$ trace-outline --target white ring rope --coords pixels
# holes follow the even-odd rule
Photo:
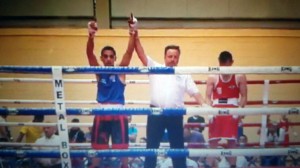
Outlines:
[[[24,82],[33,83],[37,82],[44,83],[48,83],[52,82],[51,79],[43,78],[4,78],[0,77],[0,82],[16,82],[20,83]],[[66,83],[97,83],[97,80],[95,79],[64,79],[62,80]],[[290,79],[292,80],[270,80],[270,84],[299,84],[300,82],[300,80],[296,79],[294,80]],[[126,84],[149,84],[149,80],[126,80]],[[262,80],[247,80],[248,84],[263,84],[264,81]],[[198,84],[206,84],[206,80],[195,80],[195,83]]]
[[[56,126],[59,124],[55,123],[49,123],[33,122],[0,122],[0,126]],[[67,123],[68,127],[81,126],[89,127],[93,125],[93,123]],[[129,123],[129,126],[144,127],[146,126],[146,123]],[[204,126],[207,124],[203,124]]]
[[[247,66],[249,67],[243,66],[228,67],[222,66],[223,67],[216,66],[214,67],[175,67],[175,74],[285,74],[300,73],[300,66],[251,66],[253,67]]]
[[[8,146],[25,147],[59,147],[59,144],[55,145],[56,144],[43,144],[27,143],[9,142],[2,142],[0,143],[4,146]],[[91,148],[91,143],[69,143],[70,147],[82,147]],[[129,143],[130,147],[146,147],[146,143]],[[160,147],[165,147],[163,148],[170,147],[169,143],[160,143]],[[207,146],[210,144],[208,143],[203,143],[203,145]],[[189,143],[184,143],[185,146],[189,145],[187,144]],[[109,144],[110,148],[112,145],[113,144]]]
[[[29,82],[29,83],[34,82],[49,83],[53,81],[51,79],[37,78],[0,78],[0,82]],[[64,79],[63,81],[66,83],[97,83],[97,80],[95,79]],[[149,80],[126,80],[126,84],[148,84],[149,82]],[[203,82],[205,82],[204,80]]]
[[[32,104],[36,103],[41,104],[54,104],[54,101],[52,100],[30,100],[12,99],[0,99],[0,103],[6,103],[23,104]],[[65,100],[65,103],[68,104],[100,104],[97,101],[93,100]],[[136,100],[126,100],[125,103],[128,104],[132,104],[149,105],[150,103],[150,101]]]
[[[38,100],[20,99],[0,99],[0,103],[4,103],[21,104],[54,104],[54,101],[50,100]],[[65,100],[65,103],[68,104],[88,104],[95,105],[99,104],[97,101],[93,100]],[[270,99],[268,103],[271,105],[274,104],[279,104],[284,105],[284,104],[288,105],[289,103],[296,104],[300,104],[300,101],[295,100],[293,101],[272,100],[271,100]],[[144,100],[127,100],[126,99],[125,104],[129,104],[148,105],[150,104],[150,101]],[[188,101],[184,103],[186,103],[191,104],[189,105],[199,106],[196,101]],[[249,101],[248,104],[249,102],[248,106],[251,105],[263,105],[259,103],[255,104],[250,104],[253,102],[263,102],[259,100],[255,101],[255,100],[253,101]]]

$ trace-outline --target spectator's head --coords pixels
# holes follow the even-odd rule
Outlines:
[[[101,58],[100,56],[102,63],[103,61],[104,66],[114,66],[115,62],[117,58],[116,56],[116,52],[114,48],[110,46],[105,46],[101,51]]]
[[[180,55],[180,47],[176,45],[169,45],[165,47],[165,51],[164,55],[165,54],[164,58],[165,62],[165,65],[171,67],[177,66],[179,61]]]
[[[47,126],[43,127],[43,129],[44,133],[47,138],[51,138],[53,134],[54,135],[56,132],[57,128],[54,126]]]
[[[8,115],[4,114],[0,116],[5,119],[8,117],[6,116]]]
[[[33,123],[34,122],[43,122],[44,120],[44,115],[34,115]]]
[[[273,134],[277,132],[279,128],[279,126],[278,122],[274,121],[271,121],[269,125],[268,126],[268,132]]]
[[[73,118],[71,122],[74,123],[79,123],[80,122],[78,118],[74,118],[74,120]],[[70,129],[74,130],[78,130],[81,129],[77,126],[75,126]]]
[[[230,66],[232,65],[234,61],[233,60],[232,55],[231,53],[227,51],[222,51],[224,52],[221,52],[218,59],[219,61],[219,65],[222,66]]]
[[[247,136],[243,134],[244,135],[242,135],[238,138],[238,142],[240,146],[245,146],[248,142],[248,140]]]
[[[205,122],[204,118],[198,115],[194,115],[194,116],[189,117],[187,121],[187,123],[194,123],[196,124],[205,123]],[[201,133],[203,132],[204,128],[205,127],[199,126],[193,126],[189,128],[192,128],[192,130],[197,131]]]
[[[80,122],[78,118],[74,118],[74,120],[73,118],[71,122],[74,123],[79,123]]]

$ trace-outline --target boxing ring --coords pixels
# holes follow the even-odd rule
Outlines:
[[[40,145],[25,143],[1,142],[1,146],[14,147],[26,147],[30,149],[8,149],[0,150],[0,157],[61,158],[62,167],[72,167],[70,159],[74,157],[108,157],[113,156],[117,157],[156,156],[167,156],[174,157],[179,156],[196,157],[219,156],[256,156],[299,155],[300,150],[299,143],[289,143],[290,147],[281,147],[276,144],[267,143],[265,138],[267,125],[267,119],[266,115],[276,115],[280,114],[293,115],[299,115],[300,111],[300,106],[294,106],[300,104],[299,100],[286,101],[284,100],[269,100],[268,91],[270,84],[300,83],[300,80],[262,80],[248,81],[247,84],[263,84],[264,86],[262,101],[249,101],[247,106],[256,105],[264,105],[260,107],[234,108],[221,108],[197,107],[197,106],[182,108],[133,108],[129,107],[119,108],[66,108],[66,104],[97,104],[97,101],[85,100],[65,100],[64,87],[64,83],[96,83],[96,80],[73,79],[64,79],[62,74],[87,74],[104,73],[127,74],[131,75],[142,74],[242,74],[273,74],[277,75],[300,74],[300,66],[249,67],[144,67],[58,67],[60,66],[50,67],[0,66],[0,73],[43,74],[52,74],[52,79],[30,78],[0,78],[0,82],[11,82],[20,83],[25,82],[38,83],[45,83],[52,82],[55,100],[19,100],[1,99],[0,103],[25,104],[53,104],[55,108],[22,108],[0,107],[0,115],[34,115],[38,114],[53,115],[57,116],[57,123],[36,123],[12,122],[0,123],[0,126],[57,126],[59,133],[61,143],[57,145],[44,145],[42,146],[58,147],[58,150],[32,150],[31,147],[40,146]],[[67,115],[111,115],[113,114],[148,115],[250,115],[262,115],[261,123],[244,123],[244,127],[261,127],[260,143],[250,143],[246,146],[253,148],[237,149],[209,149],[205,148],[197,149],[168,149],[168,144],[162,143],[163,148],[159,149],[144,149],[145,144],[130,144],[130,148],[126,150],[92,150],[89,143],[69,143],[68,130],[68,126],[91,126],[91,123],[67,123]],[[133,100],[127,100],[125,104],[132,104],[149,105],[149,101]],[[147,84],[148,80],[127,80],[126,84]],[[208,146],[208,144],[191,144],[186,143],[186,147]],[[269,107],[266,105],[295,105],[292,107]],[[185,127],[196,126],[206,126],[206,124],[186,124]],[[300,123],[294,122],[289,126],[299,126]],[[195,81],[196,84],[205,84],[205,81]],[[186,105],[195,105],[195,102],[185,102]],[[143,123],[136,123],[135,126],[147,126]],[[264,147],[276,146],[273,148],[264,148]],[[75,149],[72,147],[81,147]]]

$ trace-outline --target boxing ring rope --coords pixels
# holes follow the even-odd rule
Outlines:
[[[49,100],[39,100],[11,99],[0,99],[0,103],[4,103],[21,104],[53,104],[56,102]],[[269,100],[268,103],[270,105],[299,105],[300,103],[300,101],[296,100],[287,100],[289,101],[281,100]],[[96,101],[90,100],[66,100],[65,103],[68,104],[89,104],[93,105],[100,104]],[[134,105],[132,104],[145,105],[149,105],[150,103],[150,101],[142,100],[127,100],[126,99],[125,104],[129,104]],[[247,105],[262,105],[263,103],[264,102],[260,100],[256,100],[254,101],[247,101]],[[193,101],[184,101],[185,105],[198,105],[198,103]]]
[[[53,81],[51,79],[39,78],[0,78],[0,82],[18,82],[23,83],[21,82],[28,83],[40,82],[43,83],[49,83]],[[75,83],[73,84],[80,83],[97,83],[97,80],[95,79],[64,79],[64,82],[67,83]],[[270,84],[285,84],[300,83],[300,80],[270,80]],[[149,84],[149,80],[126,80],[126,84]],[[264,84],[264,80],[249,80],[248,79],[247,84]],[[206,81],[204,80],[194,80],[195,83],[199,85],[206,84]]]
[[[300,66],[269,66],[265,67],[261,66],[243,67],[235,66],[237,67],[221,67],[217,66],[207,67],[116,67],[82,66],[62,66],[62,73],[69,74],[91,74],[100,73],[105,74],[103,73],[116,74],[200,74],[198,73],[205,74],[300,74]],[[41,74],[52,74],[52,66],[0,66],[0,73],[20,73]]]
[[[52,82],[52,80],[50,79],[36,78],[0,78],[0,82],[38,82],[45,83]],[[0,99],[0,103],[4,103],[25,104],[31,104],[35,103],[48,104],[53,104],[56,102],[49,100],[19,100],[13,99],[15,100],[5,99]],[[300,101],[296,100],[291,100],[287,101],[283,100],[269,100],[267,104],[272,105],[290,104],[291,105],[296,104],[300,104]],[[64,82],[69,83],[97,83],[97,81],[96,80],[88,79],[64,79]],[[65,103],[68,104],[98,104],[98,102],[93,100],[66,100]],[[293,84],[300,83],[300,80],[269,80],[269,84]],[[126,99],[125,104],[132,104],[149,105],[151,101],[135,100],[127,100]],[[150,80],[126,80],[126,84],[148,84]],[[250,80],[246,82],[249,84],[265,84],[265,80]],[[248,100],[247,105],[259,105],[263,104],[263,101],[257,100],[252,100],[254,101],[249,101]],[[206,80],[195,80],[196,85],[197,84],[206,84]],[[186,101],[185,104],[188,105],[197,105],[197,103],[193,101]]]
[[[4,146],[11,147],[31,148],[34,147],[59,147],[59,145],[43,144],[44,145],[32,143],[26,143],[6,142],[2,142],[0,143]],[[291,142],[287,143],[283,142],[277,143],[279,142],[267,142],[264,147],[276,147],[289,145],[290,146],[296,146],[296,147],[300,145],[300,142]],[[187,148],[207,148],[211,145],[208,143],[184,143],[184,146]],[[70,147],[92,148],[91,147],[91,143],[69,143]],[[129,143],[129,148],[140,148],[142,149],[146,147],[146,143]],[[258,142],[252,142],[245,144],[244,148],[245,147],[253,147],[262,148]],[[169,143],[160,143],[160,148],[168,148],[170,147]],[[227,144],[220,144],[217,146],[227,147]],[[109,144],[109,145],[111,149],[111,144]]]
[[[0,66],[0,73],[14,73],[49,74],[53,74],[53,81],[54,95],[57,94],[55,98],[55,108],[0,108],[0,114],[19,115],[32,115],[37,114],[52,115],[56,115],[58,120],[57,124],[65,128],[69,126],[66,122],[66,115],[101,115],[122,114],[145,115],[184,115],[188,114],[192,115],[197,114],[228,115],[255,115],[260,114],[264,115],[269,114],[299,114],[300,107],[286,108],[271,108],[267,107],[263,108],[238,108],[234,109],[218,108],[182,108],[178,109],[166,108],[99,108],[95,109],[91,108],[65,108],[64,93],[62,83],[66,81],[62,79],[62,74],[93,74],[97,73],[124,74],[200,74],[300,74],[300,66],[284,66],[262,67],[48,67],[42,67],[38,66],[34,67],[16,66]],[[59,130],[64,134],[59,134],[62,140],[59,150],[54,152],[50,152],[30,150],[24,151],[6,150],[0,151],[0,156],[11,156],[46,157],[55,156],[61,158],[62,164],[70,165],[70,156],[80,157],[89,156],[146,156],[150,154],[154,156],[160,155],[177,156],[213,156],[264,155],[278,155],[299,154],[299,148],[283,148],[261,149],[228,149],[224,150],[216,149],[177,149],[144,149],[112,150],[105,150],[97,151],[93,150],[83,151],[75,151],[69,149],[68,136],[65,131]],[[264,80],[264,91],[263,104],[267,105],[269,101],[268,98],[268,90],[269,80]],[[253,84],[263,84],[256,80]],[[261,124],[266,126],[264,119]],[[299,81],[288,81],[297,83]],[[199,83],[205,84],[201,80]],[[65,147],[61,145],[65,142]],[[49,81],[40,81],[44,83]],[[78,83],[83,81],[75,81]],[[45,156],[41,153],[45,152]]]
[[[71,157],[126,157],[149,156],[160,156],[181,157],[193,157],[226,156],[267,156],[284,155],[299,154],[300,148],[260,148],[256,149],[250,148],[245,149],[138,149],[116,150],[71,150],[70,153]],[[55,150],[45,150],[41,151],[33,150],[0,150],[0,157],[15,157],[50,158],[61,158],[59,151]]]
[[[57,126],[57,123],[49,123],[31,122],[0,122],[0,126]],[[201,127],[206,127],[209,125],[206,123],[184,123],[184,127],[186,128]],[[74,123],[70,122],[72,123],[67,123],[68,127],[80,126],[91,127],[93,123]],[[242,123],[241,126],[246,127],[261,127],[261,123]],[[147,126],[146,123],[129,123],[129,126],[134,127],[145,127]],[[300,126],[300,122],[289,122],[288,125],[291,126]],[[279,124],[278,123],[279,127],[281,126],[280,122]],[[273,124],[268,124],[271,125]]]
[[[66,108],[66,114],[69,115],[124,115],[128,114],[133,115],[210,115],[250,115],[267,114],[271,114],[275,115],[278,114],[299,115],[300,107],[276,107],[254,108],[215,108],[199,107],[177,108],[131,108],[125,107],[123,108]],[[56,108],[6,108],[0,107],[0,115],[36,115],[40,114],[47,115],[56,115]]]

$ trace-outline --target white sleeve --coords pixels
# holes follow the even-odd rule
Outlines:
[[[197,93],[199,93],[199,90],[196,85],[194,81],[191,76],[192,75],[187,75],[186,78],[186,92],[191,96]]]
[[[147,56],[147,66],[150,67],[162,66],[162,65],[156,62],[149,56]]]

